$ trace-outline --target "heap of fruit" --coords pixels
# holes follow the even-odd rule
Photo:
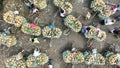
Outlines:
[[[62,33],[61,29],[54,27],[56,28],[50,28],[49,26],[45,26],[42,30],[42,33],[44,37],[51,38],[59,38],[62,34]]]
[[[47,1],[45,0],[29,0],[30,2],[34,4],[34,5],[40,9],[43,9],[47,7]]]
[[[86,38],[93,38],[99,41],[102,41],[106,39],[106,35],[105,31],[103,31],[99,29],[99,30],[96,28],[92,26],[87,26],[91,28],[90,29],[87,33],[84,34]]]
[[[73,7],[71,3],[69,2],[64,2],[63,4],[62,2],[60,6],[62,10],[65,10],[66,14],[70,14],[72,11]]]
[[[37,53],[33,52],[35,53],[30,55],[27,57],[27,59],[26,63],[28,67],[35,67],[39,65],[43,65],[47,63],[49,58],[45,53]],[[36,55],[35,56],[35,54],[36,54]]]
[[[24,58],[23,60],[23,56],[24,55],[20,54],[22,52],[18,53],[18,55],[14,55],[10,57],[5,61],[6,67],[11,68],[27,68],[25,62]]]
[[[102,41],[106,39],[106,35],[105,31],[100,30],[97,34],[97,35],[95,39],[99,41]]]
[[[25,18],[22,16],[15,15],[13,11],[9,11],[7,12],[3,15],[3,19],[8,23],[10,24],[14,24],[16,27],[20,27],[22,24],[27,22]]]
[[[91,26],[87,26],[91,29],[86,33],[84,34],[86,38],[96,38],[94,37],[98,34],[97,33],[96,31],[97,31],[95,27]]]
[[[104,0],[93,0],[91,4],[91,8],[95,11],[100,12],[104,11],[103,10],[106,6],[106,4],[102,1]]]
[[[98,16],[103,19],[108,18],[111,14],[112,16],[112,12],[107,10],[111,10],[111,7],[105,4],[106,3],[102,0],[93,0],[91,4],[91,8],[94,10],[92,11],[99,12],[99,15]]]
[[[53,0],[55,6],[59,7],[60,8],[65,11],[66,14],[70,14],[72,11],[73,7],[71,3],[69,2],[65,2],[65,0]]]
[[[14,46],[17,42],[16,37],[11,35],[5,36],[4,38],[3,34],[5,33],[0,33],[0,44],[6,45],[8,47]]]
[[[116,54],[112,52],[107,52],[106,54],[106,58],[109,64],[114,65],[120,65],[120,54]]]
[[[79,51],[73,51],[67,50],[63,52],[63,58],[64,62],[69,63],[80,63],[84,62],[84,58],[83,54]]]
[[[55,6],[59,6],[64,3],[64,0],[53,0],[53,2]]]
[[[32,24],[27,23],[23,24],[21,28],[22,32],[28,34],[38,36],[41,34],[41,28],[40,27],[33,24]],[[33,25],[33,26],[32,27],[32,25]]]
[[[68,15],[64,20],[64,24],[72,29],[73,31],[78,32],[81,30],[82,26],[81,22],[78,20],[72,15]]]
[[[105,60],[103,56],[99,53],[95,52],[87,52],[87,50],[84,54],[85,60],[84,60],[86,64],[90,65],[91,64],[100,65],[104,65],[105,64]]]
[[[104,8],[102,12],[97,15],[102,19],[105,19],[112,15],[112,12],[110,11],[111,9],[109,5],[108,7]]]

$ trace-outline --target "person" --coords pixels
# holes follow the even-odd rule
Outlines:
[[[60,17],[65,17],[66,15],[66,11],[61,9],[60,12]]]
[[[15,11],[13,12],[14,14],[14,19],[19,13],[19,11]]]
[[[88,33],[91,28],[88,26],[83,26],[82,30],[80,31],[83,33]]]
[[[39,14],[39,9],[34,6],[34,4],[31,4],[31,9],[29,9],[33,11],[31,12],[34,14]]]
[[[52,59],[49,59],[48,64],[48,68],[53,68],[53,63],[52,65],[53,61]]]
[[[115,19],[107,18],[109,19],[105,19],[100,22],[101,25],[111,25],[115,23],[117,21]]]
[[[115,27],[115,28],[111,30],[111,33],[118,35],[120,35],[120,27]]]
[[[38,49],[35,49],[33,55],[35,57],[39,56],[41,54]]]
[[[91,15],[90,11],[89,13],[88,11],[85,17],[85,21],[86,20],[90,19]]]
[[[118,5],[117,6],[117,11],[120,11],[120,4]]]
[[[105,4],[111,7],[111,9],[105,11],[111,12],[111,15],[117,13],[115,12],[119,9],[117,9],[117,5],[116,5],[112,3],[107,3]]]
[[[4,9],[3,8],[3,3],[2,5],[3,0],[0,0],[0,10]]]
[[[11,33],[10,29],[12,28],[8,27],[10,28],[4,29],[4,31],[6,34],[10,34]]]
[[[8,35],[6,33],[2,33],[2,37],[4,38]]]
[[[56,27],[52,24],[48,26],[52,29],[53,29]]]
[[[115,17],[116,20],[120,21],[120,14],[119,16]]]
[[[32,12],[33,13],[39,14],[39,10],[33,5],[35,4],[33,4],[28,0],[24,0],[25,5],[29,8]]]
[[[13,13],[16,15],[20,14],[19,13],[19,11],[14,11]]]
[[[29,0],[24,0],[25,5],[30,9],[32,9],[33,5],[31,4]]]
[[[32,11],[35,15],[35,13],[38,14],[39,10],[37,8],[33,8]]]
[[[34,43],[40,43],[40,37],[34,37],[36,36],[32,37],[28,40]]]

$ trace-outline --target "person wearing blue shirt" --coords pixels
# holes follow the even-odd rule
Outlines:
[[[53,25],[48,26],[52,29],[54,29],[56,27]]]

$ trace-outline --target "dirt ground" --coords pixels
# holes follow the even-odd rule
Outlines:
[[[15,46],[8,48],[5,46],[1,45],[0,48],[0,68],[6,68],[4,62],[6,58],[10,56],[18,53],[19,51],[24,50],[26,51],[26,55],[30,54],[33,50],[33,49],[37,48],[41,49],[42,52],[46,52],[51,59],[53,59],[53,67],[56,68],[73,68],[71,67],[78,68],[119,68],[119,67],[114,65],[112,66],[107,64],[102,66],[96,65],[88,65],[90,66],[83,64],[85,63],[80,64],[76,64],[72,65],[73,64],[67,64],[63,62],[62,57],[62,52],[67,49],[71,49],[73,47],[77,48],[81,51],[83,52],[86,50],[90,50],[93,48],[97,48],[99,53],[109,49],[115,52],[120,52],[120,39],[116,39],[112,34],[107,31],[111,30],[114,26],[120,26],[120,23],[118,22],[117,21],[114,25],[108,26],[102,26],[101,29],[107,32],[107,37],[105,41],[100,42],[93,40],[88,41],[88,39],[84,39],[86,38],[80,33],[76,33],[72,31],[71,31],[70,35],[66,36],[62,35],[59,39],[48,39],[41,36],[41,40],[40,44],[36,44],[32,43],[28,40],[30,37],[30,35],[25,34],[20,31],[20,28],[15,28],[17,27],[12,26],[7,23],[3,21],[1,21],[2,19],[2,13],[4,13],[8,11],[8,10],[12,10],[13,11],[18,10],[20,13],[20,15],[24,16],[30,23],[35,22],[36,25],[43,27],[45,25],[47,25],[54,22],[52,21],[55,21],[55,26],[60,28],[63,30],[64,30],[63,19],[59,17],[58,12],[58,10],[56,6],[54,6],[53,1],[54,0],[47,0],[48,4],[47,8],[43,10],[40,10],[40,15],[38,16],[34,14],[30,11],[29,10],[24,4],[21,0],[4,0],[3,4],[5,9],[0,12],[0,24],[2,27],[2,29],[9,27],[12,27],[12,33],[16,36],[18,41],[16,45],[17,46]],[[94,18],[95,13],[91,10],[89,9],[90,1],[92,0],[69,0],[69,3],[70,1],[73,5],[73,10],[71,14],[75,16],[76,18],[80,16],[80,15],[82,16],[78,19],[85,25],[92,24],[96,25],[100,20],[96,15]],[[91,12],[93,16],[88,20],[86,20],[86,21],[82,18],[86,15],[87,11]],[[120,0],[108,0],[109,2],[117,4],[120,3]],[[114,17],[120,15],[120,12],[118,12],[112,16],[110,17]],[[47,68],[47,65],[42,66],[36,67],[37,68]],[[107,0],[104,1],[107,2]],[[90,44],[92,45],[89,45]]]

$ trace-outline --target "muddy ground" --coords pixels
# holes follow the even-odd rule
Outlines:
[[[58,10],[56,6],[54,6],[53,1],[54,0],[47,0],[48,4],[47,8],[43,10],[40,10],[40,15],[38,16],[34,14],[30,11],[29,10],[24,4],[21,0],[4,0],[3,5],[4,5],[4,9],[1,11],[0,12],[0,24],[2,27],[2,29],[9,27],[12,27],[12,32],[17,38],[18,42],[15,46],[8,48],[5,46],[1,45],[0,48],[0,68],[6,68],[4,62],[6,58],[12,55],[16,54],[23,49],[24,50],[26,51],[26,55],[30,54],[33,50],[33,49],[37,48],[41,49],[42,52],[46,52],[49,56],[51,58],[54,60],[53,65],[54,68],[73,68],[71,67],[78,68],[120,68],[117,66],[112,66],[108,64],[102,66],[96,65],[88,65],[90,66],[83,64],[85,63],[79,64],[77,64],[72,66],[72,64],[67,64],[63,62],[62,57],[62,52],[67,49],[71,49],[73,47],[77,48],[81,51],[83,52],[86,50],[90,50],[93,48],[97,48],[99,53],[109,49],[116,52],[120,52],[120,39],[116,39],[113,35],[107,31],[110,30],[115,26],[120,26],[120,22],[116,22],[114,25],[108,26],[102,26],[101,29],[105,30],[107,34],[107,37],[105,41],[101,42],[95,41],[96,40],[89,41],[80,33],[76,33],[72,31],[71,32],[69,36],[62,35],[61,38],[57,39],[48,39],[41,36],[41,42],[40,44],[36,44],[32,43],[29,41],[28,40],[30,37],[30,35],[25,34],[21,32],[20,28],[17,28],[12,25],[12,26],[7,23],[3,21],[1,21],[2,19],[2,13],[4,13],[8,11],[8,10],[12,10],[13,11],[18,10],[20,13],[20,15],[24,16],[30,23],[35,22],[36,25],[43,27],[44,25],[48,25],[49,24],[54,22],[52,21],[55,21],[55,25],[63,30],[64,30],[65,26],[63,24],[63,19],[59,17],[58,12]],[[89,9],[90,1],[92,0],[69,0],[73,5],[73,10],[71,14],[75,16],[75,17],[79,17],[80,14],[82,16],[78,19],[84,24],[87,25],[92,24],[96,25],[100,20],[96,15],[94,18],[95,13]],[[91,12],[92,13],[92,17],[88,20],[85,21],[83,17],[86,15],[87,11]],[[120,0],[108,0],[109,2],[117,4],[120,3]],[[42,66],[36,67],[37,68],[47,68],[47,65]],[[120,12],[118,12],[112,16],[110,17],[114,17],[120,14]],[[107,2],[107,0],[104,1]],[[51,44],[51,48],[50,46]]]

